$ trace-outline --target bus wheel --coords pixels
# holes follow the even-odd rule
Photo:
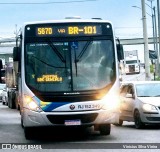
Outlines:
[[[122,126],[123,124],[123,119],[122,121],[120,118],[118,123],[114,123],[113,125],[118,126]]]
[[[28,140],[32,139],[32,133],[33,135],[32,128],[28,127],[24,127],[24,130],[25,138]]]
[[[15,94],[16,93],[12,92],[10,98],[10,107],[11,109],[15,109],[16,108],[15,103]]]
[[[21,127],[24,128],[22,116],[21,117]]]
[[[111,124],[102,124],[100,125],[99,126],[99,130],[101,135],[110,135],[111,128]]]
[[[123,124],[123,120],[119,119],[119,124],[117,125],[122,126]]]

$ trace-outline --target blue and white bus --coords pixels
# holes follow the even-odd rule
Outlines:
[[[92,126],[103,135],[110,135],[111,123],[116,123],[118,120],[118,112],[116,108],[118,104],[118,99],[117,94],[119,87],[119,82],[118,55],[117,51],[116,42],[113,30],[112,25],[109,21],[94,19],[85,20],[81,19],[66,19],[64,20],[59,20],[27,23],[22,27],[19,42],[19,46],[15,47],[13,53],[14,62],[18,63],[18,93],[21,117],[21,121],[24,131],[26,139],[31,138],[33,128],[43,126],[71,126],[88,127]]]

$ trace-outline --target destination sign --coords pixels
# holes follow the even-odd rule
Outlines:
[[[38,77],[37,80],[37,82],[62,82],[63,78],[62,80],[62,77],[60,77],[57,75],[42,75],[42,77]]]
[[[64,26],[62,27],[37,27],[36,31],[36,35],[39,36],[52,36],[50,35],[56,36],[61,35],[59,36],[64,35],[98,35],[102,34],[102,31],[100,26]]]
[[[68,37],[85,36],[98,36],[109,35],[113,35],[112,27],[110,23],[47,23],[43,24],[29,24],[25,26],[25,37],[38,37],[42,38],[45,37]],[[29,40],[28,38],[27,40]]]

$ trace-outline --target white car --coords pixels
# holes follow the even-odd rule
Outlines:
[[[2,83],[0,83],[0,103],[2,100],[2,92],[3,90],[6,86],[6,84]]]
[[[8,89],[6,85],[2,92],[1,95],[2,93],[2,104],[4,105],[8,105],[8,93],[7,89]]]
[[[137,129],[142,128],[147,124],[160,124],[160,81],[136,81],[134,82],[123,82],[120,91],[120,108],[119,125],[122,125],[123,121],[133,121],[135,122],[135,126]]]

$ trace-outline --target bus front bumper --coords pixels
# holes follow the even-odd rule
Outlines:
[[[106,110],[98,110],[90,111],[72,112],[38,112],[32,111],[28,109],[25,108],[24,107],[22,116],[23,122],[24,127],[34,127],[53,126],[89,126],[101,124],[111,124],[118,123],[119,119],[119,115],[118,111]]]

